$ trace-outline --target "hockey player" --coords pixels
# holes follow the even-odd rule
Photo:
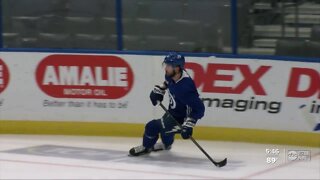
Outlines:
[[[173,118],[172,120],[166,112],[161,119],[156,119],[152,120],[146,124],[143,139],[142,145],[130,149],[129,154],[132,156],[137,156],[147,154],[152,151],[165,150],[169,150],[174,141],[174,137],[176,133],[181,133],[182,139],[189,139],[193,132],[193,128],[196,124],[198,120],[204,116],[204,105],[200,98],[194,83],[193,81],[184,69],[185,59],[183,55],[176,53],[169,53],[165,58],[163,63],[165,66],[165,82],[161,85],[156,85],[150,94],[150,98],[153,105],[155,106],[162,101],[167,89],[169,96],[169,107],[168,109],[171,115],[183,126],[181,130]],[[163,143],[156,143],[160,136]]]

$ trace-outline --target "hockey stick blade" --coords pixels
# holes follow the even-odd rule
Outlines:
[[[199,145],[195,139],[191,136],[190,138],[191,140],[207,158],[217,167],[222,167],[226,165],[227,163],[227,158],[226,158],[223,160],[219,162],[214,161],[206,151]],[[182,130],[182,127],[170,113],[166,108],[160,101],[159,103],[158,103],[163,110],[170,116],[171,116],[172,119],[176,121],[176,122],[180,127]]]
[[[227,158],[225,158],[225,159],[219,162],[218,163],[217,161],[215,165],[218,167],[222,167],[226,165],[227,163]]]

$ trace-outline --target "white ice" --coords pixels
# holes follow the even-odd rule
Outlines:
[[[222,179],[226,178],[241,179],[320,179],[320,149],[316,148],[282,145],[258,144],[231,142],[198,141],[209,154],[216,160],[221,160],[226,157],[228,158],[228,163],[225,167],[219,168],[215,167],[189,140],[176,140],[173,147],[170,151],[155,152],[145,156],[139,157],[128,157],[127,154],[130,148],[141,143],[141,138],[99,137],[69,136],[49,136],[27,135],[0,135],[0,179],[114,179],[118,178],[127,179]],[[111,151],[104,156],[112,159],[105,158],[92,160],[85,159],[78,155],[77,158],[67,156],[73,151],[59,152],[61,154],[66,153],[65,156],[52,156],[49,149],[46,153],[34,155],[32,151],[32,147],[47,145],[70,147],[75,148],[86,148]],[[306,162],[290,161],[286,158],[286,151],[291,150],[310,150],[312,155],[311,160]],[[266,163],[266,149],[280,149],[279,158],[274,165]],[[11,152],[9,151],[22,148],[26,149],[24,154]],[[88,151],[85,156],[95,156],[95,153]],[[100,156],[104,157],[103,152]]]

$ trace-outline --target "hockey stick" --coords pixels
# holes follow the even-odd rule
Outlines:
[[[199,145],[195,139],[191,136],[190,138],[193,143],[202,151],[205,155],[214,165],[218,167],[222,167],[226,165],[227,163],[227,158],[226,158],[223,160],[219,162],[214,161],[206,151]],[[161,102],[159,103],[163,110],[168,114],[169,114],[170,117],[175,120],[175,121],[182,130],[182,125],[180,125],[177,121],[170,113],[162,103]]]

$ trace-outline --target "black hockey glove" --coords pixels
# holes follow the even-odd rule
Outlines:
[[[183,139],[188,139],[192,136],[193,130],[193,128],[196,124],[197,120],[194,119],[190,117],[187,117],[183,124],[182,123],[182,128],[181,135]]]
[[[165,94],[167,87],[165,82],[162,86],[156,85],[152,91],[151,91],[150,95],[150,99],[153,105],[155,106],[159,103],[157,102],[162,102],[164,94]]]

